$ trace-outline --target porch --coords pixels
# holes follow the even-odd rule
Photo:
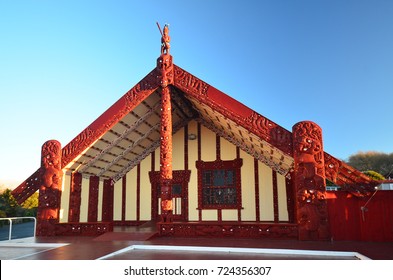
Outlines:
[[[296,239],[268,238],[245,238],[241,239],[231,236],[225,238],[212,236],[184,237],[173,238],[169,236],[157,236],[157,229],[152,222],[138,226],[115,226],[113,232],[106,233],[97,237],[89,236],[63,236],[39,237],[0,242],[0,259],[5,260],[10,259],[33,260],[93,260],[103,258],[107,259],[128,260],[221,260],[288,260],[293,259],[308,260],[312,259],[325,260],[358,259],[356,254],[375,260],[393,260],[393,242],[334,241],[300,241]],[[159,246],[171,246],[169,250],[162,250]],[[142,246],[138,249],[134,249],[129,246]],[[200,248],[209,248],[209,250],[200,250]],[[255,249],[261,250],[256,253]]]

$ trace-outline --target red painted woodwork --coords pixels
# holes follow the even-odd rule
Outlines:
[[[179,217],[174,216],[173,218],[178,220],[187,221],[188,219],[188,186],[190,178],[191,172],[190,170],[174,170],[173,173],[172,184],[178,184],[182,186],[182,192],[181,196],[182,202],[181,216]],[[149,177],[152,187],[152,209],[151,216],[153,220],[158,220],[158,198],[161,194],[158,193],[158,187],[161,183],[160,172],[156,171],[149,171]]]
[[[279,222],[279,216],[278,199],[278,186],[277,177],[277,173],[276,171],[272,170],[272,176],[273,194],[273,200],[274,218],[274,222]]]
[[[89,192],[88,213],[88,222],[97,222],[98,216],[98,205],[99,185],[99,177],[97,176],[91,176],[89,179]]]
[[[136,212],[136,220],[139,221],[140,221],[140,213],[141,195],[141,167],[139,163],[137,166],[137,178],[136,195],[137,196],[136,199],[137,199],[136,204],[137,207]]]
[[[12,191],[12,194],[18,203],[19,204],[21,204],[38,190],[39,190],[41,180],[40,179],[41,168],[39,168],[29,177],[20,185],[17,188]]]
[[[63,168],[77,156],[93,143],[122,119],[126,115],[158,88],[159,84],[157,77],[158,74],[156,69],[154,69],[114,104],[90,125],[71,141],[68,145],[63,148],[62,155],[62,166]]]
[[[393,191],[379,191],[371,198],[372,194],[365,197],[357,197],[347,192],[339,191],[328,192],[327,200],[328,204],[329,217],[332,239],[337,240],[377,241],[380,242],[393,242]]]
[[[157,67],[151,72],[62,149],[57,141],[48,141],[42,151],[42,166],[11,193],[20,204],[40,188],[37,235],[47,235],[65,233],[102,231],[102,223],[75,224],[71,221],[79,221],[81,185],[76,177],[72,179],[69,219],[71,223],[58,225],[62,171],[65,167],[134,109],[158,88],[161,93],[160,168],[159,182],[161,186],[162,212],[162,229],[173,231],[189,231],[181,225],[175,225],[171,229],[167,222],[172,222],[172,130],[171,99],[180,96],[194,100],[208,107],[259,137],[284,153],[294,158],[294,171],[280,167],[282,162],[276,163],[264,158],[260,159],[275,171],[287,176],[289,172],[294,180],[287,178],[286,185],[289,220],[298,222],[298,227],[289,226],[288,236],[293,236],[292,230],[299,229],[299,239],[327,239],[329,235],[324,181],[326,178],[358,196],[368,196],[378,182],[374,181],[358,171],[323,151],[321,129],[312,122],[303,122],[295,125],[292,133],[172,63],[172,57],[169,53],[170,47],[169,28],[165,25],[161,40],[161,54],[157,61]],[[102,220],[113,222],[113,180],[104,181]],[[97,221],[98,193],[98,176],[90,180],[88,221]],[[245,225],[241,228],[212,226],[201,223],[202,227],[197,230],[192,226],[194,233],[200,234],[201,230],[214,232],[223,236],[236,230],[254,231],[254,225]],[[201,125],[204,119],[198,119],[198,164],[202,166],[201,155]],[[220,136],[226,138],[219,131],[218,127],[210,128],[217,133],[216,143],[217,165],[220,161]],[[278,222],[278,193],[274,190],[274,218]],[[186,126],[185,131],[185,169],[188,169],[188,139]],[[122,222],[125,222],[125,177],[123,179]],[[241,160],[239,146],[246,151],[250,148],[237,141],[237,160]],[[238,219],[241,220],[241,196],[238,207]],[[258,161],[254,166],[255,178],[258,179]],[[256,212],[259,220],[259,194],[258,194]],[[278,230],[281,234],[288,230],[285,226]],[[138,188],[137,208],[139,209],[140,197]],[[273,176],[273,185],[277,186],[277,178]],[[199,221],[203,215],[199,206]],[[152,170],[154,170],[154,156],[152,156]],[[119,173],[116,181],[126,173]],[[103,231],[110,229],[109,222]],[[145,155],[153,150],[146,149]],[[221,221],[221,207],[218,214]],[[277,227],[266,229],[276,231]],[[171,97],[171,91],[177,93]],[[259,187],[256,182],[256,194]],[[201,186],[200,177],[197,184]],[[199,190],[198,199],[201,199]]]
[[[260,220],[260,206],[259,187],[259,173],[258,160],[256,159],[254,159],[254,178],[255,186],[254,184],[255,190],[255,204],[256,218],[256,222],[259,222]]]
[[[61,169],[65,167],[76,157],[80,154],[106,132],[112,128],[120,120],[158,88],[161,80],[156,77],[160,75],[157,69],[153,69],[149,74],[144,77],[141,81],[132,88],[106,111],[62,149]],[[23,202],[40,188],[40,184],[38,183],[41,171],[39,169],[26,180],[19,185],[12,193],[20,205]]]
[[[188,126],[187,124],[184,128],[184,170],[188,170],[189,168],[188,145]]]
[[[160,74],[161,94],[161,114],[160,137],[160,176],[161,198],[161,218],[162,222],[172,222],[172,214],[173,210],[171,189],[172,191],[172,115],[171,94],[168,85],[173,84],[173,68],[172,57],[169,53],[170,46],[169,43],[170,39],[168,26],[166,24],[162,33],[161,31],[162,36],[161,41],[162,46],[161,49],[161,55],[157,60],[157,68]]]
[[[292,148],[291,133],[282,127],[255,112],[246,106],[194,76],[176,65],[174,65],[174,75],[175,73],[174,85],[207,105],[240,125],[245,127],[258,136],[282,150],[289,155],[292,155]]]
[[[227,222],[216,223],[212,222],[193,222],[183,223],[175,222],[173,223],[159,223],[159,234],[163,236],[184,237],[216,237],[223,238],[227,237],[234,238],[271,238],[292,239],[296,239],[298,235],[297,224],[281,223],[271,223]]]
[[[222,161],[224,160],[219,160],[207,162],[200,160],[196,161],[196,166],[198,170],[198,209],[242,209],[242,205],[241,200],[242,202],[241,187],[241,174],[240,170],[243,163],[243,160],[240,158],[235,158],[237,159]],[[234,170],[235,175],[234,181],[234,185],[237,191],[236,193],[236,197],[237,204],[228,206],[226,205],[203,205],[203,171],[208,170],[219,170],[217,169],[226,170]]]
[[[121,220],[124,222],[126,219],[126,201],[127,183],[127,176],[123,176],[122,179],[122,205]],[[137,195],[137,199],[139,199],[139,195]]]
[[[325,162],[325,166],[326,178],[332,182],[338,185],[344,190],[346,190],[357,196],[366,196],[374,191],[374,187],[378,185],[380,182],[374,180],[354,168],[325,152],[324,154]]]
[[[294,169],[294,180],[296,192],[297,214],[297,221],[299,228],[299,240],[325,240],[330,238],[328,223],[328,217],[326,199],[325,169],[322,139],[322,131],[320,127],[314,123],[305,121],[306,122],[300,122],[293,126],[293,141],[295,166]]]
[[[161,137],[160,150],[160,175],[161,197],[161,217],[163,222],[168,222],[172,221],[172,197],[171,192],[172,182],[171,184],[172,176],[172,122],[171,103],[170,92],[168,87],[162,88],[161,111],[161,128],[160,133]]]
[[[107,179],[105,180],[104,181],[103,192],[102,213],[102,221],[105,222],[112,222],[113,220],[113,210],[114,190],[114,184],[112,180],[111,179]]]
[[[153,171],[155,171],[155,152],[154,150],[151,154],[151,166],[150,170]]]
[[[81,196],[82,178],[82,174],[75,172],[76,173],[72,173],[71,178],[70,188],[69,209],[68,221],[72,223],[73,222],[79,222],[80,216]]]
[[[53,235],[60,236],[97,236],[107,232],[113,232],[113,222],[100,222],[90,223],[91,222],[84,223],[77,223],[58,223],[54,225],[53,230]]]
[[[286,188],[287,206],[288,216],[288,220],[290,223],[294,223],[295,221],[295,193],[293,181],[294,175],[292,174],[291,173],[290,178],[285,178],[286,182]]]
[[[48,236],[53,235],[53,227],[59,220],[59,216],[61,193],[62,176],[63,174],[61,168],[61,143],[55,140],[51,140],[44,143],[42,147],[41,154],[40,182],[37,217],[37,227],[36,232],[37,236]]]
[[[197,150],[198,156],[198,161],[201,161],[202,158],[201,157],[202,148],[201,145],[201,125],[198,121],[197,128],[197,145],[198,149],[197,147],[198,152]]]
[[[221,158],[221,144],[220,137],[217,133],[216,136],[216,160],[220,160]]]

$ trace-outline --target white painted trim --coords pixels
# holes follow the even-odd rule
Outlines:
[[[124,253],[128,251],[137,250],[149,250],[172,251],[183,251],[206,252],[238,253],[268,254],[291,255],[325,256],[355,257],[361,260],[369,260],[369,258],[363,255],[356,252],[336,251],[305,250],[283,249],[275,249],[253,248],[246,248],[224,247],[209,247],[187,246],[172,246],[150,245],[133,245],[99,258],[101,260],[120,254]]]

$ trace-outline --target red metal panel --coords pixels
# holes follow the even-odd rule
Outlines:
[[[378,241],[385,242],[393,242],[393,191],[378,191],[371,199],[371,195],[364,197],[357,197],[346,192],[340,191],[335,192],[329,192],[328,199],[328,205],[330,225],[333,239],[338,240]]]
[[[357,198],[347,192],[332,192],[327,195],[327,200],[329,215],[329,219],[331,234],[333,240],[360,240],[360,236],[359,213],[360,210],[358,206]]]

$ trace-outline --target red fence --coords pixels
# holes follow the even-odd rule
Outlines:
[[[346,192],[328,192],[328,207],[331,233],[334,240],[348,240],[371,241],[393,241],[393,191],[378,191],[370,200],[370,196],[362,198],[356,197]]]

